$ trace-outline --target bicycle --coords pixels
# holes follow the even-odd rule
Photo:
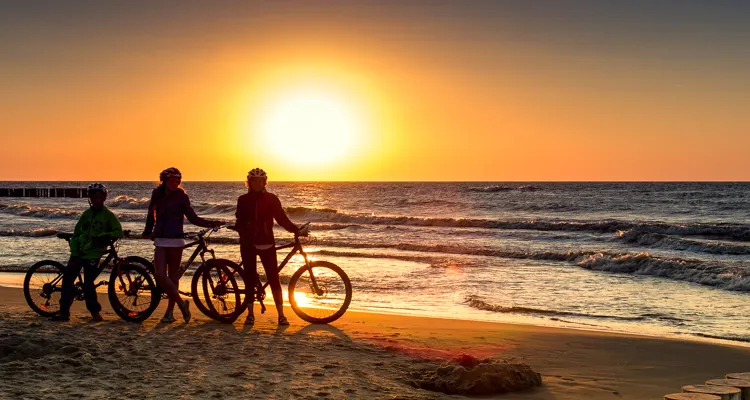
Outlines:
[[[113,267],[108,281],[103,280],[95,284],[95,289],[106,284],[108,288],[108,297],[116,314],[122,318],[131,321],[141,321],[148,317],[143,315],[141,309],[137,309],[125,311],[116,306],[120,295],[134,288],[146,288],[155,286],[151,274],[153,266],[148,260],[137,256],[119,257],[116,244],[118,240],[110,240],[105,253],[106,257],[98,265],[97,277],[111,262]],[[62,285],[63,275],[67,267],[61,263],[53,260],[43,260],[32,265],[27,272],[24,281],[24,295],[27,302],[32,309],[41,316],[50,317],[60,312],[60,299],[62,292]],[[75,292],[74,299],[80,301],[84,300],[83,283],[82,273],[80,271],[74,285]],[[65,240],[69,243],[74,234],[68,233],[58,233],[57,238]],[[125,231],[125,237],[129,236],[129,231]]]
[[[302,246],[299,235],[295,234],[293,242],[274,247],[277,251],[291,247],[291,250],[279,265],[278,271],[282,270],[297,253],[301,254],[305,264],[292,274],[288,286],[288,298],[293,311],[302,319],[310,323],[316,323],[323,324],[332,322],[340,318],[346,311],[352,300],[352,286],[348,275],[338,266],[330,262],[318,260],[311,260]],[[260,304],[262,314],[267,310],[263,302],[265,298],[265,290],[269,286],[269,282],[262,283],[258,277],[255,291],[248,288],[241,289],[244,295],[239,305],[235,305],[232,311],[221,309],[225,304],[222,300],[216,304],[212,302],[212,312],[221,311],[221,322],[233,322],[248,308],[253,294]],[[242,262],[237,264],[227,260],[221,260],[226,269],[240,274],[229,278],[234,281],[245,276],[245,269],[242,269]],[[210,274],[202,277],[204,271],[198,269],[193,280],[193,287],[200,278],[204,286],[211,288],[213,284]],[[305,223],[302,228],[306,227],[311,223]],[[218,304],[220,310],[215,310]]]
[[[192,297],[197,308],[209,317],[222,322],[226,322],[225,314],[234,310],[226,304],[241,304],[240,298],[241,294],[238,284],[234,278],[239,271],[233,270],[231,265],[227,265],[223,259],[216,259],[214,250],[208,247],[208,239],[211,233],[218,231],[222,226],[203,229],[196,233],[188,233],[183,236],[194,240],[182,248],[196,247],[187,263],[183,264],[177,274],[182,277],[193,264],[199,256],[201,263],[194,274],[191,284],[191,292],[179,291],[181,295]],[[118,300],[117,307],[125,310],[126,314],[132,311],[131,307],[136,307],[139,299],[143,294],[139,292],[141,288],[150,293],[150,287],[145,287],[135,288],[127,294],[129,298],[125,302]],[[167,298],[159,286],[154,286],[155,300],[151,300],[148,307],[140,312],[139,316],[144,316],[141,320],[148,318],[155,310],[161,300]],[[198,281],[202,274],[212,277],[214,283],[209,287],[204,280],[201,292],[198,289]],[[224,313],[220,312],[214,306],[208,298],[224,303]],[[210,291],[212,295],[208,296],[202,295]],[[211,255],[209,259],[205,259],[207,254]]]

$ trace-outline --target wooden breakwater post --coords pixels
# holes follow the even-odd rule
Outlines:
[[[721,397],[715,395],[699,393],[675,393],[671,394],[664,395],[664,400],[721,400]]]
[[[706,385],[721,386],[725,386],[734,387],[740,389],[741,393],[742,400],[750,400],[750,381],[745,380],[728,378],[729,379],[715,379],[709,380],[705,382]]]
[[[85,188],[0,188],[0,197],[24,197],[47,198],[84,198],[88,197],[88,190]]]
[[[721,400],[741,400],[741,390],[735,387],[706,385],[689,385],[681,387],[684,393],[694,393],[709,394],[719,396]]]

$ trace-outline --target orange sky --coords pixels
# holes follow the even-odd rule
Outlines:
[[[648,3],[633,2],[626,9],[612,10],[581,1],[573,10],[558,10],[552,1],[545,7],[504,6],[478,1],[471,7],[442,2],[358,3],[357,7],[340,2],[225,5],[189,2],[179,10],[164,6],[66,6],[50,3],[45,12],[24,5],[0,6],[0,145],[6,152],[0,160],[0,180],[154,180],[163,167],[178,166],[187,180],[241,180],[249,168],[262,166],[277,180],[750,180],[750,93],[749,67],[750,29],[732,9],[699,10],[686,1],[678,10],[646,8]],[[333,95],[355,112],[364,131],[345,157],[315,166],[294,164],[258,145],[265,133],[256,128],[270,99],[309,85]]]

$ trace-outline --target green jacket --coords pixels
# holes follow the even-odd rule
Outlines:
[[[88,260],[98,260],[105,251],[109,239],[117,239],[123,237],[123,233],[121,225],[116,216],[107,208],[103,207],[102,209],[97,211],[92,208],[87,209],[81,216],[76,225],[73,236],[70,241],[71,256],[78,257]]]

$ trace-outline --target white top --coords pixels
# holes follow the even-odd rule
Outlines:
[[[274,247],[272,244],[256,244],[255,247],[256,249],[261,250],[266,250],[271,248]]]
[[[154,245],[157,247],[168,247],[172,248],[177,247],[185,247],[185,239],[181,238],[154,238]]]

